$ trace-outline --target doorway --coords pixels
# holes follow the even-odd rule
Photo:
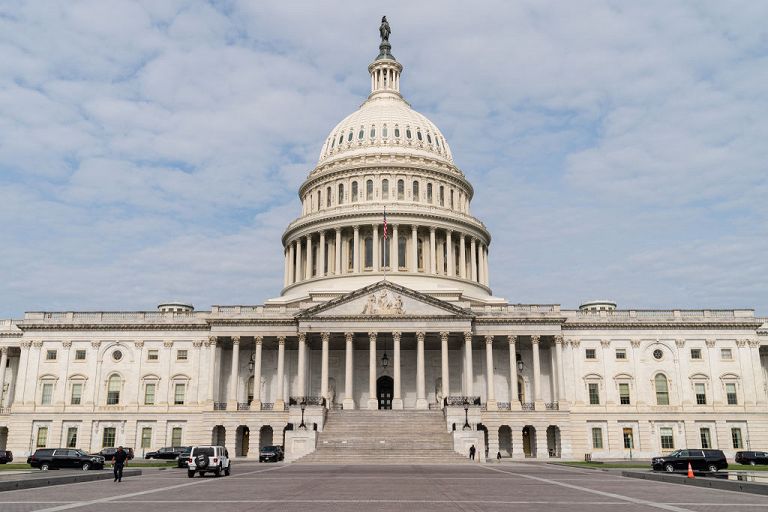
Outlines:
[[[249,427],[244,425],[237,426],[236,435],[236,453],[238,457],[244,457],[248,456],[249,448],[249,438],[250,434]]]
[[[393,384],[393,379],[388,376],[382,376],[377,381],[377,391],[378,409],[392,409]]]
[[[522,437],[524,456],[527,458],[532,457],[536,457],[536,430],[533,426],[527,425],[522,429]]]

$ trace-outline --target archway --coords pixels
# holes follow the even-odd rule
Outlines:
[[[512,457],[512,431],[510,427],[506,425],[502,425],[499,429],[498,433],[499,437],[499,450],[503,456]]]
[[[245,425],[241,425],[237,427],[236,434],[236,448],[235,452],[237,457],[247,457],[249,450],[249,436],[250,434],[249,427]]]
[[[483,424],[478,422],[477,426],[477,430],[482,432],[483,434],[483,438],[485,450],[485,457],[487,458],[489,454],[489,438],[488,431],[487,427]]]
[[[522,431],[523,449],[525,458],[536,457],[536,430],[534,426],[526,425]]]
[[[0,450],[5,450],[7,445],[8,432],[8,428],[6,427],[0,427]]]
[[[560,434],[560,430],[558,426],[550,425],[547,429],[547,440],[548,456],[551,458],[559,458],[561,450]]]
[[[216,425],[212,430],[212,445],[217,446],[226,446],[226,430],[224,426],[220,425]]]
[[[377,381],[377,391],[378,409],[391,409],[392,405],[393,387],[394,383],[392,378],[388,376],[382,376]]]
[[[260,448],[266,446],[273,446],[273,428],[269,425],[265,425],[260,428],[259,434],[259,444]]]

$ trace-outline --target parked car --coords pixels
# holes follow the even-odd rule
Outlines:
[[[83,470],[98,469],[103,469],[105,460],[102,456],[89,454],[79,449],[61,448],[47,448],[45,449],[37,449],[33,454],[28,457],[27,462],[31,467],[42,470],[68,468],[78,468]]]
[[[0,464],[2,464],[9,463],[13,461],[13,455],[11,451],[5,450],[0,450]]]
[[[768,452],[756,451],[738,451],[735,456],[735,462],[744,465],[763,465],[768,464]]]
[[[183,447],[179,447],[181,448],[177,460],[177,467],[184,468],[188,467],[189,461],[188,461],[192,448],[191,446],[187,446]]]
[[[259,462],[276,462],[280,461],[284,459],[284,454],[282,448],[279,446],[264,446],[260,448],[259,455]]]
[[[146,453],[144,457],[147,459],[165,459],[172,460],[177,458],[184,447],[163,447],[158,450]]]
[[[193,478],[196,472],[202,476],[207,472],[212,472],[217,478],[223,474],[229,477],[231,470],[231,462],[229,458],[228,451],[222,446],[194,446],[191,450],[188,459],[188,469],[187,473],[189,478]]]
[[[106,447],[93,455],[99,455],[103,457],[107,461],[111,461],[112,458],[117,450],[117,447]],[[133,448],[127,447],[123,447],[123,449],[127,454],[127,460],[132,460],[134,457],[134,452]]]
[[[704,471],[715,472],[719,470],[728,468],[727,460],[722,450],[702,449],[683,449],[672,452],[668,455],[661,457],[656,457],[652,459],[652,468],[656,471],[666,471],[668,472],[687,471],[689,462],[694,471]]]

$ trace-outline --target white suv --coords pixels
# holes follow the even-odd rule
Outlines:
[[[230,476],[231,464],[227,450],[222,446],[193,446],[188,458],[188,477],[193,478],[196,472],[202,475],[207,472],[211,472],[217,477],[221,476],[222,472],[227,476]]]

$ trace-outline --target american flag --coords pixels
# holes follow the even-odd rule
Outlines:
[[[388,240],[388,229],[386,215],[386,208],[384,208],[383,225],[383,236],[384,240]]]

